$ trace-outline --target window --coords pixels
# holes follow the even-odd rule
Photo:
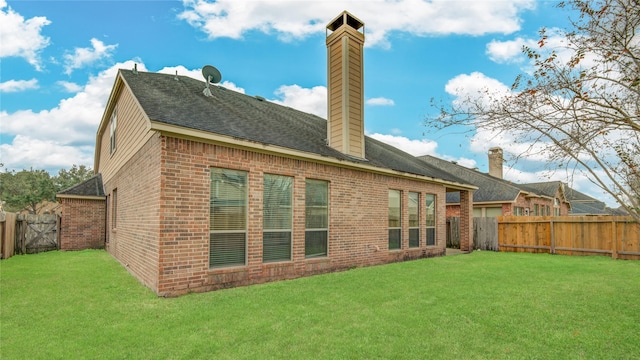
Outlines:
[[[502,216],[502,208],[500,207],[487,207],[485,210],[486,217],[493,217]]]
[[[117,224],[117,189],[113,189],[112,194],[112,228],[116,230]]]
[[[436,208],[435,210],[436,202],[436,196],[433,194],[426,194],[426,206],[425,210],[426,214],[426,246],[432,246],[436,244],[435,238],[436,214]]]
[[[534,204],[534,216],[539,216],[539,206],[538,204]]]
[[[554,215],[556,216],[560,216],[560,200],[558,198],[554,198]]]
[[[401,191],[397,190],[389,190],[389,215],[388,219],[389,235],[389,250],[398,249],[402,248],[401,247]]]
[[[415,192],[409,192],[408,195],[409,230],[409,247],[420,247],[420,214],[419,210],[420,206],[420,194]]]
[[[111,116],[110,123],[110,154],[114,153],[116,149],[116,131],[117,123],[116,108],[114,108],[114,109]]]
[[[209,265],[214,268],[219,267],[242,266],[246,264],[247,208],[247,173],[228,169],[210,168],[210,236]]]
[[[305,258],[323,257],[327,257],[328,243],[328,181],[306,179],[305,209]]]
[[[548,204],[546,207],[546,215],[548,216],[552,215],[551,214],[550,206]]]
[[[268,262],[287,261],[291,260],[292,212],[292,201],[293,177],[265,174],[264,179],[263,210],[263,262]]]
[[[514,215],[517,216],[523,216],[524,212],[524,208],[522,207],[515,207],[514,211]]]

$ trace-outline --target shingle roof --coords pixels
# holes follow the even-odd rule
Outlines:
[[[534,193],[540,195],[549,197],[554,198],[558,190],[564,187],[561,181],[551,181],[549,182],[529,183],[523,184],[516,185],[523,189]]]
[[[64,195],[87,196],[105,196],[105,194],[101,174],[98,174],[83,182],[64,190],[58,192],[58,195]]]
[[[271,102],[258,97],[249,96],[218,86],[210,85],[211,97],[204,96],[205,82],[188,77],[146,72],[136,72],[120,69],[120,74],[135,96],[151,121],[229,136],[235,138],[292,149],[314,154],[420,175],[467,185],[465,181],[439,168],[427,164],[400,150],[369,137],[365,137],[365,154],[366,160],[350,157],[328,146],[326,142],[327,132],[327,120],[320,117]]]
[[[442,169],[460,178],[469,183],[480,187],[473,194],[473,203],[490,202],[510,202],[515,201],[520,191],[517,186],[506,181],[481,172],[464,167],[449,161],[426,155],[417,158],[424,162]],[[447,193],[447,202],[452,203],[459,203],[459,193]]]
[[[565,192],[566,198],[570,201],[598,201],[598,200],[583,193],[569,187],[566,187]]]
[[[571,207],[570,214],[575,215],[608,215],[611,213],[606,210],[604,203],[597,201],[590,202],[571,202]]]

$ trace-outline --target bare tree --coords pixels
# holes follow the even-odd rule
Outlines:
[[[511,88],[498,91],[486,89],[460,97],[451,103],[432,100],[432,106],[439,108],[439,116],[427,125],[439,129],[464,125],[471,129],[510,134],[519,144],[527,145],[527,149],[521,156],[542,155],[551,163],[586,173],[589,179],[616,199],[636,220],[640,222],[640,189],[637,184],[640,174],[640,0],[570,0],[560,3],[559,7],[571,10],[576,16],[570,19],[571,28],[564,30],[541,29],[537,46],[524,46],[522,51],[531,60],[532,70],[517,77]],[[550,36],[557,38],[558,34],[563,41],[550,44]]]

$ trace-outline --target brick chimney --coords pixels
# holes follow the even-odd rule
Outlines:
[[[328,76],[327,84],[328,88],[328,110],[327,139],[329,146],[345,154],[359,158],[365,158],[364,125],[363,49],[364,41],[364,23],[348,12],[344,11],[327,25],[326,36]]]
[[[502,179],[503,177],[503,150],[499,147],[494,147],[489,149],[488,157],[489,167],[489,175]]]

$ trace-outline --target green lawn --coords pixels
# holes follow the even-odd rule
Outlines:
[[[614,261],[605,257],[579,257],[483,252],[385,265],[293,280],[166,299],[155,297],[105,251],[53,252],[15,257],[0,262],[0,359],[112,358],[117,359],[255,359],[259,358],[384,359],[402,358],[443,359],[635,359],[640,358],[640,261]]]

